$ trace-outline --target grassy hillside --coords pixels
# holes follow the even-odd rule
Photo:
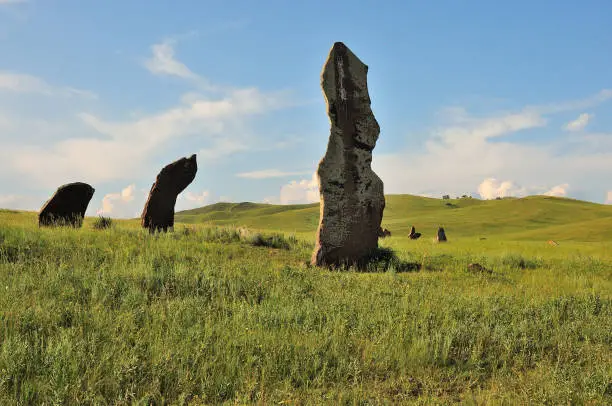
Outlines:
[[[388,195],[382,226],[391,230],[394,236],[407,235],[412,224],[426,237],[433,237],[438,227],[443,226],[450,238],[490,238],[510,240],[603,241],[612,241],[612,206],[554,197],[534,196],[518,199],[489,200],[467,199],[442,200],[408,195]],[[319,204],[285,206],[249,203],[218,203],[206,207],[177,213],[175,221],[192,224],[203,223],[215,225],[240,225],[263,230],[281,230],[306,236],[316,230],[319,217]]]
[[[0,404],[390,404],[612,404],[612,241],[587,241],[609,235],[611,208],[567,199],[533,198],[498,201],[458,200],[452,209],[440,200],[390,195],[384,223],[395,235],[380,242],[395,253],[372,263],[366,272],[328,270],[306,265],[313,248],[312,234],[318,217],[317,205],[286,207],[250,204],[218,204],[179,215],[196,224],[176,225],[174,234],[150,235],[133,220],[116,221],[110,229],[94,230],[92,218],[87,218],[82,229],[38,229],[35,213],[0,211]],[[422,232],[436,227],[441,218],[450,235],[449,244],[433,244],[430,235],[414,242],[402,235],[413,222]],[[244,224],[271,231],[260,233],[216,224]],[[542,240],[552,234],[567,238],[555,248]],[[475,261],[487,269],[469,269]]]

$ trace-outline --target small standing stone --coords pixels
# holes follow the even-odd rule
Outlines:
[[[473,272],[485,273],[492,274],[493,271],[491,269],[487,269],[487,268],[478,263],[472,263],[468,264],[468,270],[472,271]]]
[[[421,233],[417,233],[414,226],[411,226],[411,230],[409,236],[409,238],[415,240],[421,237]]]
[[[387,236],[391,236],[391,231],[385,228],[383,230],[382,226],[379,230],[378,234],[379,238],[386,238]]]
[[[93,187],[88,184],[79,182],[66,184],[59,187],[52,197],[44,204],[39,213],[39,226],[69,225],[77,228],[82,226],[83,219],[89,203],[95,191]]]
[[[446,242],[447,240],[444,228],[440,227],[438,230],[436,238],[437,242]]]

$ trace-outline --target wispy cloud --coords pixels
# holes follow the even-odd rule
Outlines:
[[[500,181],[494,178],[486,178],[478,187],[478,192],[482,199],[491,199],[507,197],[521,197],[527,195],[527,190],[511,181],[508,180],[504,181]]]
[[[529,195],[539,194],[547,196],[563,197],[566,196],[569,189],[569,184],[566,183],[554,186],[549,189],[537,186],[532,186],[526,187],[519,185],[515,182],[510,180],[500,181],[494,178],[486,178],[478,187],[478,194],[484,199],[491,199],[509,197],[523,197]]]
[[[32,211],[36,211],[40,209],[46,200],[47,199],[36,196],[31,195],[11,194],[6,194],[4,195],[0,195],[0,208],[6,209],[25,210]]]
[[[186,65],[175,58],[174,47],[176,40],[167,39],[159,43],[151,46],[152,56],[144,62],[146,68],[152,73],[158,75],[164,75],[175,76],[186,79],[199,79],[200,77],[189,69]]]
[[[0,0],[0,5],[14,4],[21,3],[25,3],[29,0]]]
[[[197,155],[201,158],[202,162],[206,162],[206,164],[215,164],[234,154],[250,151],[252,147],[248,141],[246,134],[238,134],[237,130],[231,132],[236,135],[236,139],[227,139],[220,136],[216,136],[210,140],[210,145],[206,148],[200,149]]]
[[[119,192],[106,194],[103,198],[100,207],[95,214],[118,218],[137,218],[141,215],[150,190],[142,189],[138,189],[135,184],[130,184]],[[178,196],[175,206],[175,211],[187,210],[200,207],[213,202],[214,198],[208,190],[197,192],[186,190]]]
[[[161,42],[151,46],[151,56],[144,61],[145,68],[154,75],[176,77],[189,81],[200,89],[208,91],[222,91],[221,87],[213,85],[209,80],[195,73],[185,64],[176,58],[175,53],[175,47],[178,41],[178,38],[167,38]]]
[[[612,99],[612,89],[603,89],[595,94],[583,99],[567,101],[560,103],[553,103],[540,106],[529,106],[525,108],[531,110],[538,112],[540,114],[555,114],[564,112],[588,109],[608,101]]]
[[[85,90],[78,89],[70,87],[60,87],[51,85],[42,79],[28,74],[21,74],[12,72],[0,71],[0,91],[6,91],[18,93],[34,93],[49,96],[83,97],[96,99],[98,97],[95,93]]]
[[[384,181],[386,193],[433,193],[437,195],[450,193],[460,195],[475,190],[486,178],[513,179],[510,185],[502,182],[488,185],[484,195],[526,192],[544,193],[553,189],[534,188],[536,184],[561,185],[567,183],[587,189],[606,182],[606,174],[612,172],[612,150],[581,145],[577,150],[575,143],[579,142],[576,137],[558,137],[548,144],[519,143],[500,138],[520,131],[546,127],[548,116],[571,108],[582,109],[586,105],[592,106],[607,101],[612,95],[612,91],[605,90],[592,97],[576,102],[561,103],[554,105],[524,107],[521,111],[481,118],[470,116],[464,109],[456,108],[445,111],[445,125],[430,132],[422,149],[375,155],[373,161],[373,168]],[[527,185],[525,191],[521,191],[519,184]]]
[[[565,184],[558,185],[553,187],[549,190],[548,191],[543,193],[544,195],[548,196],[563,197],[567,196],[567,195],[569,188],[569,184],[565,183]]]
[[[282,186],[278,196],[269,196],[263,199],[263,203],[276,204],[303,204],[319,202],[320,200],[319,184],[316,172],[312,174],[310,179],[293,180]]]
[[[453,109],[446,117],[451,123],[444,127],[434,130],[427,145],[430,149],[435,150],[452,146],[463,149],[470,143],[484,143],[491,139],[523,130],[542,127],[546,126],[547,120],[539,113],[529,110],[525,110],[515,113],[506,114],[485,118],[476,118],[472,117],[463,109]]]
[[[574,132],[583,130],[594,116],[593,114],[583,113],[581,114],[580,114],[578,118],[566,124],[564,127],[565,130]]]
[[[213,203],[215,199],[209,190],[205,190],[200,192],[185,191],[178,196],[175,208],[176,211],[188,210],[201,207]]]
[[[131,184],[117,193],[110,193],[105,195],[102,200],[102,207],[97,212],[98,215],[112,215],[116,217],[122,217],[122,215],[125,211],[128,205],[135,200],[135,192],[136,188],[135,184]],[[132,207],[129,207],[130,211],[128,217],[132,217],[134,211]]]
[[[0,158],[6,168],[4,176],[24,175],[36,184],[50,187],[63,182],[73,181],[74,174],[93,183],[130,179],[145,175],[151,157],[173,139],[197,136],[201,143],[198,153],[205,164],[213,163],[233,154],[251,149],[259,144],[248,123],[255,116],[292,106],[290,95],[287,91],[263,92],[254,87],[223,90],[219,96],[211,97],[192,92],[182,98],[181,102],[173,107],[151,114],[141,114],[135,118],[121,121],[107,120],[91,113],[77,113],[78,120],[60,141],[48,145],[6,142],[0,153]],[[53,93],[57,89],[34,77],[14,74],[0,77],[0,89],[9,89],[13,91]],[[15,117],[1,117],[1,126],[16,126]],[[21,127],[27,127],[26,120],[22,119]]]
[[[235,174],[238,177],[252,179],[263,179],[285,177],[305,175],[310,173],[310,171],[300,171],[294,172],[286,171],[282,171],[275,169],[268,169],[264,170],[254,171]]]

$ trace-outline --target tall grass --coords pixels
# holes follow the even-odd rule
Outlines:
[[[281,234],[260,234],[243,229],[177,226],[174,233],[154,235],[122,227],[121,222],[102,233],[89,228],[51,230],[5,222],[0,227],[0,404],[146,404],[295,403],[328,404],[427,402],[444,403],[569,404],[604,404],[612,401],[612,287],[611,262],[603,255],[554,257],[536,249],[511,245],[488,251],[460,244],[442,246],[424,243],[383,251],[365,273],[354,269],[332,272],[307,265],[313,243]],[[479,262],[494,270],[491,275],[467,272],[469,262]],[[418,269],[400,272],[405,264],[419,264]],[[398,240],[388,239],[392,248]]]

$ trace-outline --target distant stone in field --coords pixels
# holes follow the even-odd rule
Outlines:
[[[88,184],[79,182],[66,184],[59,187],[52,197],[44,204],[39,213],[39,226],[69,225],[75,227],[81,227],[83,219],[89,203],[95,191],[93,187]]]
[[[369,254],[378,247],[378,235],[385,205],[382,180],[371,170],[372,152],[381,131],[371,109],[367,83],[368,67],[341,42],[336,42],[331,49],[321,75],[321,84],[325,97],[331,126],[330,135],[326,152],[319,164],[317,172],[319,180],[321,197],[320,210],[320,218],[315,247],[311,262],[320,266],[331,266],[343,264],[363,265]]]
[[[411,226],[411,230],[409,236],[409,238],[415,240],[421,237],[421,233],[416,232],[416,230],[414,226]]]
[[[437,243],[438,242],[446,242],[447,240],[444,228],[440,227],[439,227],[436,238]]]
[[[151,189],[141,217],[141,224],[143,228],[147,228],[150,232],[161,231],[166,231],[174,226],[174,209],[177,197],[194,179],[197,171],[196,155],[194,154],[189,158],[182,158],[165,166],[157,176],[156,180]]]
[[[384,238],[388,236],[391,236],[391,232],[388,229],[384,228],[383,230],[382,226],[379,230],[378,234],[379,238]]]
[[[487,273],[491,274],[493,271],[489,269],[488,269],[480,264],[476,263],[470,263],[468,266],[468,270],[473,271],[471,272]]]
[[[548,244],[553,246],[557,246],[559,245],[556,241],[550,240],[549,239]]]

